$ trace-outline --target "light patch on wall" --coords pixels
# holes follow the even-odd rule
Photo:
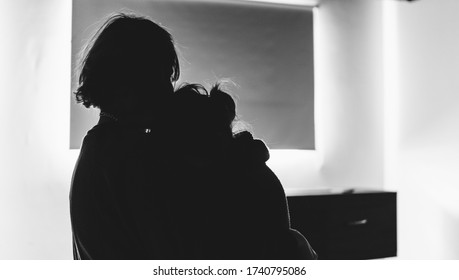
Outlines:
[[[78,152],[68,150],[69,130],[68,118],[70,114],[68,95],[70,77],[71,1],[55,0],[31,1],[23,0],[0,1],[0,9],[5,13],[0,19],[0,32],[2,39],[0,46],[0,173],[0,259],[71,259],[71,235],[68,210],[68,191],[73,168]]]
[[[251,2],[256,2],[269,3],[286,5],[290,5],[307,6],[317,6],[320,0],[246,0],[244,1]],[[213,0],[208,0],[211,1]],[[245,0],[241,0],[243,1]]]
[[[385,1],[383,5],[383,54],[384,58],[383,63],[384,70],[383,74],[384,94],[384,154],[385,158],[384,163],[384,185],[387,187],[391,186],[393,187],[396,181],[398,168],[396,167],[397,147],[399,140],[399,135],[398,137],[400,115],[399,94],[399,55],[398,51],[399,47],[398,43],[398,22],[397,7],[398,3],[394,1]]]

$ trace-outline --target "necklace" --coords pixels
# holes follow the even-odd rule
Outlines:
[[[113,115],[109,113],[104,112],[100,112],[99,116],[104,117],[110,118],[111,119],[115,121],[116,123],[118,120],[118,118]]]
[[[101,117],[106,117],[116,122],[118,122],[119,119],[114,115],[109,113],[104,112],[100,112],[99,115]],[[141,131],[145,134],[151,134],[152,130],[151,128],[141,128],[140,131]],[[136,129],[137,131],[137,128]]]

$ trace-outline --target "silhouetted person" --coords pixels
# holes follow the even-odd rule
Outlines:
[[[199,84],[187,84],[176,91],[173,102],[176,109],[174,126],[179,135],[173,139],[186,139],[186,142],[175,143],[180,155],[180,169],[189,175],[178,179],[184,181],[178,184],[180,192],[186,194],[181,205],[190,204],[185,207],[189,211],[177,213],[179,223],[175,226],[183,231],[191,227],[197,222],[201,225],[196,228],[196,235],[184,242],[184,246],[191,244],[193,240],[204,240],[203,246],[198,246],[198,251],[189,257],[228,259],[312,259],[317,257],[302,234],[290,228],[289,214],[284,191],[280,182],[273,172],[267,167],[266,162],[269,158],[269,152],[263,141],[253,138],[249,131],[234,131],[236,108],[234,100],[216,84],[209,92]]]
[[[92,39],[85,50],[80,69],[79,86],[76,92],[76,100],[86,106],[100,108],[101,114],[98,124],[88,132],[82,144],[80,155],[74,171],[70,196],[70,205],[75,259],[128,259],[173,258],[168,246],[163,228],[167,228],[167,215],[163,197],[154,190],[161,191],[170,187],[157,182],[166,182],[164,177],[169,167],[166,161],[161,162],[167,155],[166,139],[158,137],[160,133],[167,133],[162,127],[166,127],[168,98],[173,92],[173,84],[179,77],[179,64],[172,37],[165,29],[148,19],[124,14],[118,14],[111,17],[105,22]],[[150,139],[158,139],[156,146]]]
[[[287,205],[281,184],[265,164],[269,154],[263,142],[253,139],[248,132],[233,134],[232,127],[235,116],[235,104],[231,97],[216,87],[209,94],[199,85],[186,85],[175,92],[173,84],[179,78],[179,65],[172,37],[165,29],[146,18],[131,15],[117,14],[109,19],[98,31],[85,50],[76,97],[84,106],[101,108],[100,122],[85,135],[74,173],[70,195],[74,259],[269,259],[313,258],[315,254],[301,235],[290,229]]]

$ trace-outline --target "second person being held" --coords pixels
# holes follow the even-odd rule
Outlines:
[[[205,245],[202,257],[206,258],[231,259],[315,259],[317,256],[305,238],[298,232],[290,227],[289,212],[283,187],[277,177],[265,163],[270,157],[268,149],[262,140],[253,138],[251,133],[244,130],[236,132],[234,128],[237,121],[236,106],[232,97],[217,84],[208,91],[200,84],[184,84],[175,92],[173,100],[175,111],[174,126],[179,135],[174,138],[180,141],[176,143],[182,159],[179,170],[187,170],[191,173],[183,179],[181,192],[186,193],[195,198],[186,214],[191,221],[198,221],[202,230],[193,238],[202,239]],[[193,207],[196,203],[200,203],[198,207]]]

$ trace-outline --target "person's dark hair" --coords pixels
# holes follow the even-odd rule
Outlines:
[[[179,114],[178,114],[180,126],[183,132],[189,135],[199,135],[199,139],[205,139],[210,140],[205,142],[215,141],[215,137],[221,138],[222,137],[228,139],[233,137],[233,124],[236,118],[236,106],[233,98],[222,89],[221,85],[217,83],[208,91],[201,84],[185,84],[175,91],[175,106]]]
[[[224,164],[232,162],[240,164],[241,159],[247,164],[266,162],[269,158],[269,152],[265,144],[260,140],[254,139],[252,133],[249,131],[250,127],[236,117],[236,105],[232,96],[226,92],[222,84],[216,83],[209,92],[201,84],[184,84],[173,94],[171,110],[173,118],[172,126],[175,131],[172,133],[180,152],[190,155],[195,163],[203,163],[199,160],[212,160],[206,163],[215,162],[229,161]]]
[[[160,95],[174,92],[172,83],[177,81],[180,75],[179,62],[171,34],[164,28],[146,17],[122,13],[118,13],[109,17],[91,39],[84,50],[80,64],[79,84],[75,93],[77,102],[81,103],[86,107],[109,108],[116,102],[121,102],[129,95],[137,100],[142,101],[155,99]]]

